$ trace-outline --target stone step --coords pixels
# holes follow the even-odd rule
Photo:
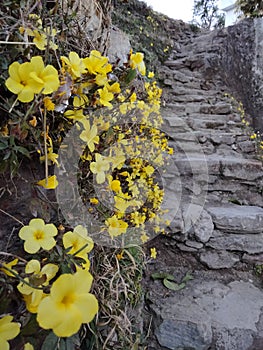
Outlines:
[[[263,233],[263,208],[258,207],[254,206],[236,205],[227,205],[229,206],[211,207],[207,207],[206,209],[212,217],[213,222],[216,228],[225,232],[235,233],[242,234],[251,234]]]
[[[251,181],[258,180],[263,178],[263,170],[261,161],[230,156],[221,156],[216,154],[208,155],[205,158],[203,155],[197,156],[194,154],[187,154],[187,156],[179,157],[175,154],[173,158],[176,165],[182,175],[197,174],[202,174],[207,172],[210,175],[216,175],[227,178],[232,179],[244,180]]]

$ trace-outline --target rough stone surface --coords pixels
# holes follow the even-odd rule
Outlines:
[[[240,234],[234,234],[218,232],[216,236],[211,238],[206,244],[208,246],[218,250],[224,250],[245,252],[251,254],[256,254],[263,253],[263,234],[252,235]]]
[[[200,261],[207,266],[212,269],[216,269],[231,268],[240,260],[238,255],[225,251],[206,251],[200,254]]]
[[[160,317],[161,321],[156,327],[155,333],[160,345],[172,350],[177,349],[189,349],[198,350],[202,349],[225,350],[249,350],[253,343],[255,336],[263,305],[263,292],[250,282],[236,281],[226,284],[221,283],[217,281],[208,281],[194,280],[188,283],[188,288],[182,290],[175,295],[156,303],[153,307]]]
[[[253,206],[228,205],[228,206],[215,207],[211,207],[207,208],[208,211],[212,216],[213,221],[217,229],[222,230],[226,232],[239,233],[263,233],[263,209],[259,207]]]

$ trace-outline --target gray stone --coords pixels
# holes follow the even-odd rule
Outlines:
[[[245,329],[230,329],[222,328],[217,334],[215,331],[215,349],[218,350],[252,350],[250,347],[252,346],[254,340],[255,334],[256,333],[248,329],[244,330]],[[253,350],[257,350],[254,347]]]
[[[172,350],[182,349],[201,350],[206,350],[208,349],[212,339],[212,332],[210,327],[208,323],[201,324],[195,323],[189,321],[173,320],[164,320],[158,329],[155,333],[156,336],[160,345]]]
[[[263,264],[263,254],[259,254],[253,255],[245,253],[246,254],[243,254],[242,258],[242,262],[253,264]]]
[[[110,37],[109,46],[107,54],[107,55],[112,63],[119,59],[121,64],[125,62],[127,62],[129,52],[131,48],[131,46],[128,35],[119,29],[115,27],[110,31]]]
[[[219,250],[237,251],[244,252],[251,254],[256,254],[263,253],[263,234],[251,235],[241,234],[224,234],[220,233],[217,237],[213,237],[205,244],[209,247]]]
[[[251,206],[227,205],[229,206],[215,207],[208,207],[207,210],[211,215],[214,223],[217,228],[226,232],[236,233],[240,234],[241,233],[263,233],[263,209],[259,207]]]
[[[185,245],[186,245],[190,247],[196,248],[197,249],[201,249],[204,245],[202,243],[191,240],[187,240],[185,241]]]
[[[182,252],[194,253],[198,251],[197,248],[191,247],[188,246],[182,243],[177,243],[177,248],[178,246],[179,250],[184,251]]]
[[[221,282],[215,281],[206,281],[202,278],[187,282],[188,287],[165,299],[155,301],[154,309],[161,320],[156,326],[155,334],[161,346],[167,347],[169,349],[191,349],[198,350],[202,349],[231,350],[249,350],[255,336],[258,331],[257,326],[261,316],[261,309],[263,306],[263,292],[250,282],[238,281],[231,282],[226,285]],[[215,341],[218,346],[214,347]]]
[[[224,115],[226,114],[230,114],[232,110],[232,106],[229,104],[223,103],[219,103],[216,105],[205,105],[200,108],[200,113],[209,114],[220,114]]]
[[[211,237],[214,229],[214,225],[211,217],[206,210],[203,209],[199,218],[194,224],[193,227],[194,234],[197,240],[203,243],[206,243]]]
[[[207,266],[212,269],[216,269],[231,268],[238,262],[239,262],[239,256],[236,254],[225,251],[206,251],[200,254],[200,261]]]
[[[223,175],[226,177],[245,180],[255,180],[260,178],[263,177],[263,175],[262,162],[256,160],[252,160],[242,159],[231,157],[222,157],[221,159],[222,169]]]

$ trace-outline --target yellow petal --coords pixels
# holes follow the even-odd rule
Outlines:
[[[54,176],[49,176],[48,179],[44,179],[37,182],[37,185],[41,186],[47,189],[54,189],[58,186],[58,182],[56,176],[57,175],[52,175]]]

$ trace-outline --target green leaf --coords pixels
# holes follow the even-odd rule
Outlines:
[[[185,287],[185,283],[180,283],[180,284],[170,281],[169,280],[165,278],[163,281],[164,286],[169,289],[174,291],[178,291],[184,288]]]
[[[56,350],[57,348],[58,343],[59,339],[53,332],[50,332],[45,339],[42,345],[41,350]],[[52,316],[53,315],[49,316],[52,317]]]
[[[28,150],[26,148],[19,146],[17,146],[16,149],[17,152],[19,152],[29,158],[30,158],[30,154]]]
[[[137,74],[135,69],[130,69],[127,73],[127,75],[125,77],[125,82],[128,84],[133,80],[135,79],[136,75]]]
[[[193,277],[188,271],[184,277],[183,276],[182,282],[187,282],[193,279]]]
[[[8,141],[3,140],[2,142],[1,140],[0,146],[0,150],[3,150],[9,147],[8,143],[6,142]]]
[[[151,276],[154,280],[159,279],[165,279],[173,281],[175,280],[174,276],[170,274],[163,272],[165,273],[161,272],[157,272],[152,274],[151,275]]]

